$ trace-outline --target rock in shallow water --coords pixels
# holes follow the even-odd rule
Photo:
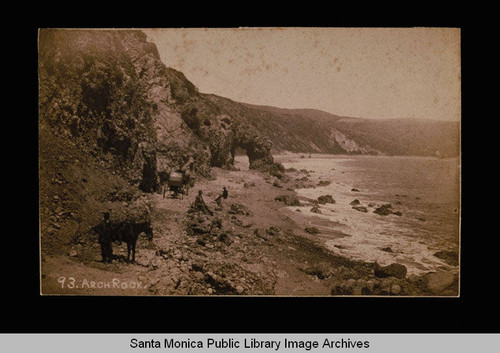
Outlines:
[[[394,277],[402,279],[406,277],[407,271],[407,270],[406,266],[400,264],[394,263],[387,266],[375,269],[375,276],[381,278],[390,277]]]
[[[443,250],[445,251],[441,251],[434,253],[434,256],[445,261],[448,264],[452,266],[457,266],[459,262],[459,257],[458,252],[454,251],[449,251]]]

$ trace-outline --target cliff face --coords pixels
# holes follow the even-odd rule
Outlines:
[[[159,173],[183,166],[190,167],[195,174],[210,177],[210,167],[230,167],[237,146],[247,149],[254,169],[274,166],[269,142],[261,139],[259,134],[225,114],[201,93],[180,72],[168,68],[161,62],[156,48],[141,31],[127,30],[48,30],[39,32],[39,118],[40,203],[43,235],[62,233],[74,238],[99,217],[98,209],[109,207],[112,202],[135,202],[140,192],[154,192],[160,188]]]
[[[161,62],[155,45],[148,42],[141,31],[63,30],[41,30],[39,39],[40,107],[40,124],[49,127],[54,133],[66,136],[94,154],[110,154],[121,162],[122,167],[130,172],[131,181],[139,181],[143,191],[154,191],[157,187],[157,171],[179,167],[185,164],[191,157],[194,161],[194,170],[207,175],[211,166],[226,167],[231,163],[231,149],[240,143],[234,137],[244,135],[244,126],[238,125],[239,132],[234,129],[232,117],[220,113],[218,108],[197,91],[196,87],[179,72],[168,68]],[[243,143],[250,147],[251,159],[272,158],[264,152],[254,153],[259,141],[248,144],[249,136]],[[136,175],[138,170],[143,170],[142,176]]]

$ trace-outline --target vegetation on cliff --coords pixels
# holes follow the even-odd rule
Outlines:
[[[199,93],[197,89],[181,72],[168,68],[161,62],[155,44],[149,43],[142,31],[128,30],[68,30],[44,29],[39,32],[39,150],[41,189],[42,234],[59,233],[66,218],[56,213],[53,201],[67,199],[65,207],[74,206],[70,216],[76,219],[74,229],[62,232],[70,239],[76,239],[97,216],[92,216],[90,222],[83,214],[112,207],[107,203],[117,201],[108,196],[112,189],[119,193],[125,189],[134,190],[133,194],[159,192],[160,184],[159,173],[186,166],[201,177],[210,177],[210,167],[232,167],[236,146],[246,149],[252,163],[251,168],[272,171],[277,168],[271,155],[271,145],[257,131],[221,112],[218,106]],[[55,184],[46,181],[59,179],[64,175],[64,181]],[[119,201],[134,202],[133,198]],[[90,184],[94,189],[88,190]]]

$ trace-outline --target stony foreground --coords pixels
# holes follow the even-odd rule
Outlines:
[[[94,234],[89,234],[68,246],[66,255],[42,256],[42,290],[43,294],[124,295],[184,295],[316,296],[343,295],[402,296],[458,296],[458,275],[445,272],[431,273],[421,276],[407,275],[406,267],[398,264],[382,267],[376,264],[354,261],[332,254],[323,247],[320,220],[311,219],[284,207],[311,203],[311,208],[325,202],[332,202],[328,196],[320,200],[299,200],[292,188],[315,186],[308,184],[303,171],[289,171],[279,179],[250,170],[234,171],[215,169],[215,180],[199,180],[186,196],[175,198],[154,194],[148,196],[154,239],[139,238],[135,263],[126,263],[126,246],[114,244],[115,259],[111,265],[100,262],[100,250]],[[203,190],[203,198],[212,214],[189,210],[199,190]],[[218,205],[215,201],[222,191],[224,185],[230,195]],[[332,232],[328,236],[346,236]]]

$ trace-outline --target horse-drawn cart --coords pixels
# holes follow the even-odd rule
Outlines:
[[[189,185],[190,180],[189,175],[186,171],[182,170],[177,170],[170,173],[166,182],[166,185],[163,190],[163,198],[168,190],[171,197],[178,197],[179,193],[181,195],[181,199],[183,199],[183,194],[188,195]]]

